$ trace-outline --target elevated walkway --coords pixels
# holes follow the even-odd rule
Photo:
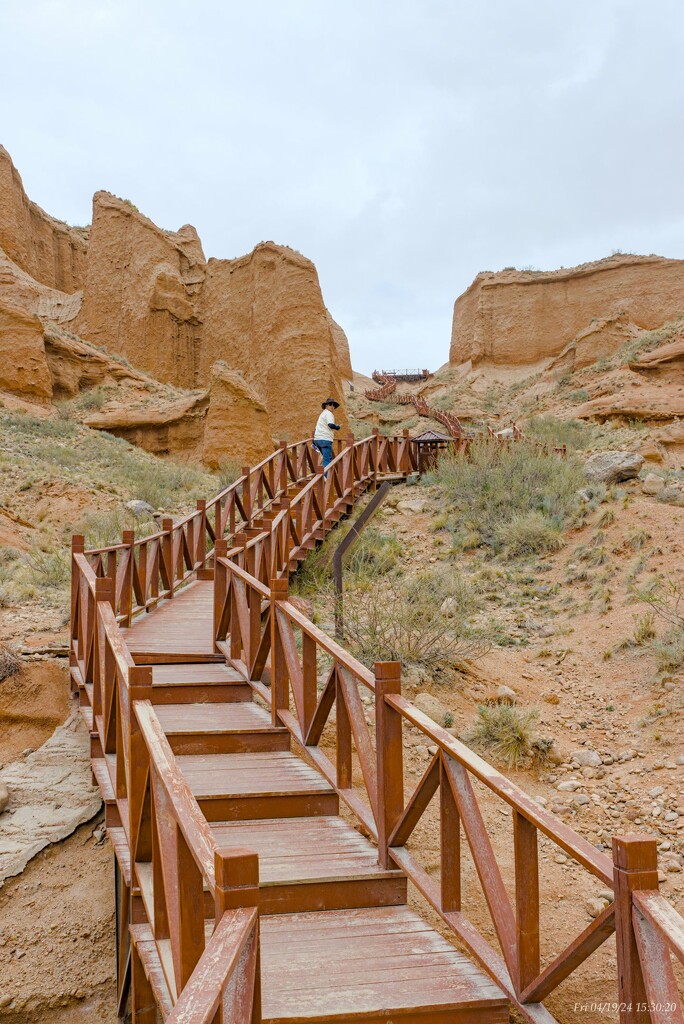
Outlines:
[[[324,479],[306,446],[284,448],[197,513],[140,544],[130,535],[111,549],[86,553],[77,537],[73,557],[71,674],[91,736],[91,764],[105,802],[107,830],[115,852],[117,885],[117,998],[120,1017],[129,1012],[138,1024],[326,1024],[505,1024],[512,1009],[530,1024],[553,1024],[543,1000],[617,930],[619,996],[674,1002],[672,1021],[682,1022],[669,950],[684,959],[684,922],[658,893],[653,840],[617,839],[613,863],[403,698],[398,663],[378,662],[371,673],[288,601],[287,575],[368,488],[414,469],[408,438],[381,439],[377,436],[342,448]],[[616,901],[557,954],[541,964],[538,832],[542,832],[604,885],[615,885]],[[471,777],[508,805],[513,819],[513,900],[496,859]],[[461,844],[466,839],[497,938],[490,944],[461,908]],[[437,751],[412,796],[404,798],[402,724],[417,728]],[[436,877],[406,844],[434,795],[439,794],[440,863]],[[462,950],[407,905],[409,879]],[[647,1024],[642,1011],[629,1024]]]

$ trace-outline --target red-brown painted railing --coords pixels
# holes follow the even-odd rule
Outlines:
[[[233,592],[222,625],[230,636],[225,655],[251,679],[254,690],[270,705],[274,724],[284,724],[377,842],[381,864],[400,866],[453,933],[504,990],[521,1017],[536,1024],[555,1020],[543,1001],[617,930],[616,1004],[623,1004],[622,1022],[682,1021],[681,1006],[669,960],[665,963],[663,951],[670,948],[679,958],[684,950],[684,919],[656,892],[638,892],[657,887],[656,840],[625,836],[615,840],[612,860],[547,811],[503,775],[402,697],[399,664],[378,662],[371,673],[289,601],[287,580],[273,577],[269,588],[238,565],[239,551],[217,560],[223,573],[222,593]],[[615,894],[615,899],[596,919],[542,964],[538,838],[540,832]],[[508,806],[512,815],[514,879],[512,902],[489,835],[473,779]],[[461,902],[461,828],[472,856],[497,938],[496,945],[488,941],[464,911]],[[419,853],[406,845],[434,795],[439,794],[440,876],[435,880],[421,863]],[[404,800],[402,727],[406,723],[419,730],[437,751],[409,800]],[[654,1008],[672,1003],[670,1017]],[[326,664],[321,686],[318,681],[321,660]],[[370,728],[364,694],[371,699]],[[325,729],[335,708],[334,724]]]
[[[88,651],[75,647],[75,667],[79,674],[87,663],[92,714],[91,741],[93,755],[103,766],[104,777],[97,779],[105,793],[111,790],[115,800],[107,806],[107,826],[123,828],[126,854],[123,858],[124,907],[130,903],[131,975],[135,1007],[150,1006],[150,1019],[155,1019],[157,1005],[171,1024],[258,1024],[260,1017],[258,886],[258,857],[251,851],[220,849],[178,765],[151,703],[152,667],[134,665],[113,611],[113,579],[97,577],[83,554],[73,555],[78,576],[74,618],[92,617],[92,629],[83,628],[81,635],[88,638]],[[147,953],[153,944],[164,976],[162,986]],[[118,993],[122,1009],[125,996],[121,988]],[[206,942],[207,924],[212,933]]]

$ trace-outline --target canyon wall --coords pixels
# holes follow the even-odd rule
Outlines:
[[[341,404],[338,419],[346,426],[342,382],[353,377],[347,338],[325,307],[315,266],[300,253],[272,242],[259,243],[251,253],[233,260],[205,259],[198,233],[189,224],[174,232],[161,229],[129,202],[104,191],[95,193],[91,228],[77,231],[55,221],[27,198],[19,175],[5,150],[0,150],[0,299],[6,304],[0,319],[0,356],[18,344],[22,359],[9,373],[0,369],[0,387],[45,403],[100,384],[128,386],[136,391],[129,398],[115,396],[90,423],[110,428],[158,452],[198,453],[214,466],[227,458],[261,459],[279,439],[295,440],[311,435],[324,398],[333,397]],[[155,381],[171,389],[168,415]],[[191,429],[185,431],[182,417],[192,417]],[[194,391],[188,403],[181,396]]]
[[[0,145],[0,247],[11,260],[38,282],[68,293],[75,292],[83,286],[85,274],[87,247],[87,232],[74,229],[50,216],[27,197],[21,178],[6,149]]]
[[[684,312],[684,261],[654,256],[617,255],[598,262],[550,272],[507,271],[479,274],[469,288],[455,301],[449,362],[457,366],[471,360],[474,365],[482,362],[500,365],[533,365],[559,355],[594,319],[621,317],[640,328],[654,328]]]

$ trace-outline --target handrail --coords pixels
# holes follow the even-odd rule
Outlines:
[[[662,987],[652,963],[662,961],[664,948],[684,956],[684,919],[657,894],[636,891],[646,875],[638,873],[639,854],[635,847],[644,842],[655,858],[655,840],[618,839],[612,860],[537,803],[527,793],[402,696],[398,663],[377,663],[371,672],[289,601],[287,575],[274,572],[268,582],[253,575],[243,557],[245,549],[267,544],[267,529],[244,545],[217,556],[215,594],[227,659],[241,670],[270,708],[274,725],[284,725],[378,844],[379,863],[401,868],[436,912],[504,991],[517,1011],[531,1024],[554,1020],[542,1002],[614,933],[618,934],[619,994],[639,997],[639,978],[662,998],[675,990],[664,966]],[[538,834],[544,835],[615,894],[615,900],[547,963],[541,962]],[[510,900],[471,780],[481,782],[493,796],[503,800],[512,812],[516,895]],[[476,928],[460,908],[460,829],[464,831],[495,927],[501,954]],[[435,792],[440,791],[441,879],[432,878],[407,843]],[[402,726],[405,722],[420,730],[437,751],[409,800],[403,798]],[[270,525],[273,529],[297,518],[297,505],[307,501],[298,495]],[[374,727],[368,725],[360,691],[373,693]],[[331,659],[332,667],[319,688],[317,660],[319,654]],[[333,745],[332,760],[319,747],[327,724],[326,746]],[[626,956],[636,956],[640,952],[630,971],[623,969]],[[623,899],[624,878],[631,879],[627,902]],[[628,1018],[630,1024],[647,1020],[642,1012]],[[311,481],[302,491],[311,491],[321,484]]]

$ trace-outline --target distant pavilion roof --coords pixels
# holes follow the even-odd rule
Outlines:
[[[454,441],[453,436],[440,433],[433,430],[427,430],[409,439],[414,443]]]

